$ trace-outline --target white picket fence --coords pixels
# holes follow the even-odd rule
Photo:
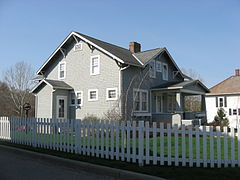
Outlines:
[[[220,127],[216,127],[216,131],[213,127],[200,126],[192,127],[181,126],[180,130],[177,126],[172,127],[168,123],[166,129],[164,124],[160,122],[160,127],[154,122],[150,128],[149,122],[138,121],[128,122],[110,121],[70,120],[39,118],[40,119],[32,118],[14,118],[0,117],[0,137],[1,141],[9,141],[13,143],[22,144],[30,146],[72,153],[109,159],[113,159],[130,162],[137,163],[141,166],[145,164],[177,166],[204,167],[240,167],[240,128],[236,129],[232,128],[230,130],[226,127],[221,131]]]

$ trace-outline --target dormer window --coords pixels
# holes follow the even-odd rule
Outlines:
[[[58,74],[59,79],[64,79],[66,76],[66,62],[63,62],[59,63],[59,76]]]
[[[75,43],[74,50],[74,51],[78,51],[82,50],[82,43],[77,43],[76,45]]]
[[[91,56],[90,61],[90,75],[95,75],[100,74],[100,56],[98,55],[94,56]]]
[[[156,78],[156,73],[155,64],[155,60],[153,60],[153,61],[149,63],[149,74],[150,78]]]
[[[163,62],[162,69],[163,80],[168,80],[168,66],[165,62],[164,64]]]
[[[162,68],[161,63],[160,61],[156,61],[156,71],[158,72],[162,72]]]

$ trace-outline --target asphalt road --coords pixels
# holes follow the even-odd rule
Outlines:
[[[61,165],[45,161],[46,160],[33,158],[31,156],[19,154],[15,152],[9,151],[5,149],[0,147],[0,180],[56,180],[76,180],[74,179],[83,180],[111,180],[116,178],[96,174],[79,170],[80,169],[72,169],[63,165]]]

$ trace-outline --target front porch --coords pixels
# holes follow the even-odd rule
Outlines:
[[[200,125],[206,121],[205,93],[209,91],[201,82],[196,80],[197,81],[185,81],[180,83],[168,84],[162,85],[151,89],[151,101],[150,103],[152,107],[151,110],[152,117],[152,121],[160,121],[173,124],[178,124],[179,126],[183,124],[188,125]]]

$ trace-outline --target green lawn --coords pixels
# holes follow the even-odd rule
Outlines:
[[[64,142],[67,142],[67,138],[69,138],[70,145],[71,144],[75,145],[75,136],[73,136],[69,135],[64,137],[63,135],[59,134],[55,134],[52,138],[48,135],[41,134],[37,134],[37,141],[41,141],[47,143],[48,143],[52,140],[54,142],[59,144],[60,142],[64,144]],[[24,132],[16,131],[12,133],[12,136],[18,137],[21,139],[25,139],[30,141],[33,136],[31,133],[25,134]],[[175,158],[175,138],[173,135],[171,138],[171,156]],[[168,137],[164,135],[164,156],[167,157],[168,155]],[[182,158],[182,137],[178,137],[178,156]],[[189,139],[190,138],[186,137],[185,138],[186,159],[190,157],[189,150]],[[192,144],[193,158],[196,158],[196,138],[192,136]],[[200,158],[203,159],[203,138],[204,137],[200,136],[199,149],[200,154]],[[234,146],[235,158],[237,161],[238,157],[238,142],[236,137],[234,140]],[[217,151],[217,138],[215,137],[213,138],[214,146],[214,159],[217,159],[218,152]],[[207,159],[210,159],[210,139],[208,136],[206,140],[207,144]],[[221,144],[221,159],[224,159],[224,140],[222,137],[220,142]],[[228,138],[228,159],[231,160],[231,140],[232,139]],[[153,155],[153,138],[149,137],[150,156]],[[157,137],[157,155],[160,156],[160,137]],[[81,138],[81,143],[83,146],[84,140],[87,147],[88,143],[88,138]],[[130,137],[130,150],[132,153],[133,141]],[[136,152],[138,152],[138,138],[136,138]],[[111,138],[109,138],[108,145],[110,151],[111,143]],[[121,136],[119,139],[119,147],[121,147],[122,141]],[[90,146],[91,148],[93,142],[91,136],[90,141]],[[99,137],[99,150],[101,147],[101,141]],[[114,137],[114,146],[116,149],[116,140]],[[146,140],[145,138],[144,145],[144,149],[146,149]],[[96,137],[94,140],[94,145],[96,149],[96,146]],[[104,146],[106,146],[106,137],[104,140]],[[125,144],[125,152],[126,150],[126,142]],[[121,148],[119,151],[121,152]]]

